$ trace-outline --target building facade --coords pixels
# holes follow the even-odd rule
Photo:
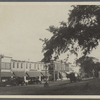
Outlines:
[[[52,78],[51,79],[55,81],[58,80],[67,80],[68,79],[67,76],[67,72],[69,72],[69,64],[65,63],[67,62],[59,61],[55,61],[51,63],[50,68],[49,70],[52,76]]]
[[[24,79],[24,81],[32,80],[36,78],[38,78],[40,81],[44,79],[42,78],[46,75],[45,72],[46,71],[45,64],[42,62],[33,62],[27,61],[15,60],[10,57],[7,58],[3,57],[1,61],[1,74],[0,72],[1,76],[1,80],[4,81],[9,80],[11,78],[15,78],[19,77]]]
[[[46,64],[43,62],[35,62],[27,61],[15,60],[10,57],[7,58],[3,57],[1,61],[1,73],[2,81],[4,81],[6,79],[15,78],[19,77],[24,79],[25,82],[32,81],[37,78],[40,80],[38,81],[44,81],[46,77],[47,80],[52,80],[50,81],[55,80],[53,81],[60,80],[66,80],[68,79],[66,74],[71,71],[70,70],[69,64],[66,63],[62,61],[54,61],[51,63]]]
[[[1,72],[0,70],[1,74],[1,79],[2,81],[6,81],[6,80],[11,78],[12,76],[11,65],[11,61],[12,57],[5,57],[7,58],[3,58],[1,61]]]

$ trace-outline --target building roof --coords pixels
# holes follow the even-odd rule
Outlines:
[[[29,63],[33,63],[38,64],[36,63],[40,64],[44,64],[45,63],[40,61],[36,62],[31,61],[27,61],[23,60],[25,61],[19,60],[10,59],[15,62],[24,62]]]

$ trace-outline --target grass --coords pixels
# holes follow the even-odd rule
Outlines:
[[[70,84],[66,81],[58,82],[50,83],[50,86],[48,87],[44,87],[42,83],[42,85],[35,85],[25,86],[21,86],[5,87],[0,87],[0,95],[100,95],[100,79],[90,79],[92,80],[83,81],[74,83],[70,83]]]

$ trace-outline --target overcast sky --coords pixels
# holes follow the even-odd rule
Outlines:
[[[70,9],[70,5],[65,3],[66,4],[53,4],[53,5],[49,3],[49,5],[41,3],[43,4],[38,3],[34,4],[34,3],[27,4],[15,5],[9,3],[7,4],[0,4],[0,54],[4,54],[4,55],[13,57],[15,59],[24,60],[39,61],[43,58],[43,53],[41,53],[42,49],[42,42],[38,39],[41,38],[50,38],[52,34],[47,31],[46,29],[51,25],[53,25],[58,26],[60,21],[67,21],[68,15],[68,13]],[[95,52],[93,51],[92,55],[98,57],[96,58],[100,58],[100,53],[99,55],[100,49],[100,47],[98,47],[98,48]]]

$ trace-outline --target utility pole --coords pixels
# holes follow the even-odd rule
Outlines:
[[[53,65],[54,71],[54,82],[55,80],[55,65]]]
[[[51,60],[51,64],[53,75],[53,81],[55,81],[55,67],[54,60]]]
[[[46,81],[47,83],[47,65],[45,63],[45,71]]]
[[[48,87],[49,86],[47,78],[47,68],[48,66],[45,62],[45,71],[46,81],[44,85],[44,87]]]
[[[95,77],[95,70],[94,69],[92,70],[93,78]]]
[[[62,80],[62,68],[63,64],[62,66],[63,62],[61,59],[61,82]]]
[[[52,62],[53,72],[53,77],[55,82],[55,65],[53,60]]]

